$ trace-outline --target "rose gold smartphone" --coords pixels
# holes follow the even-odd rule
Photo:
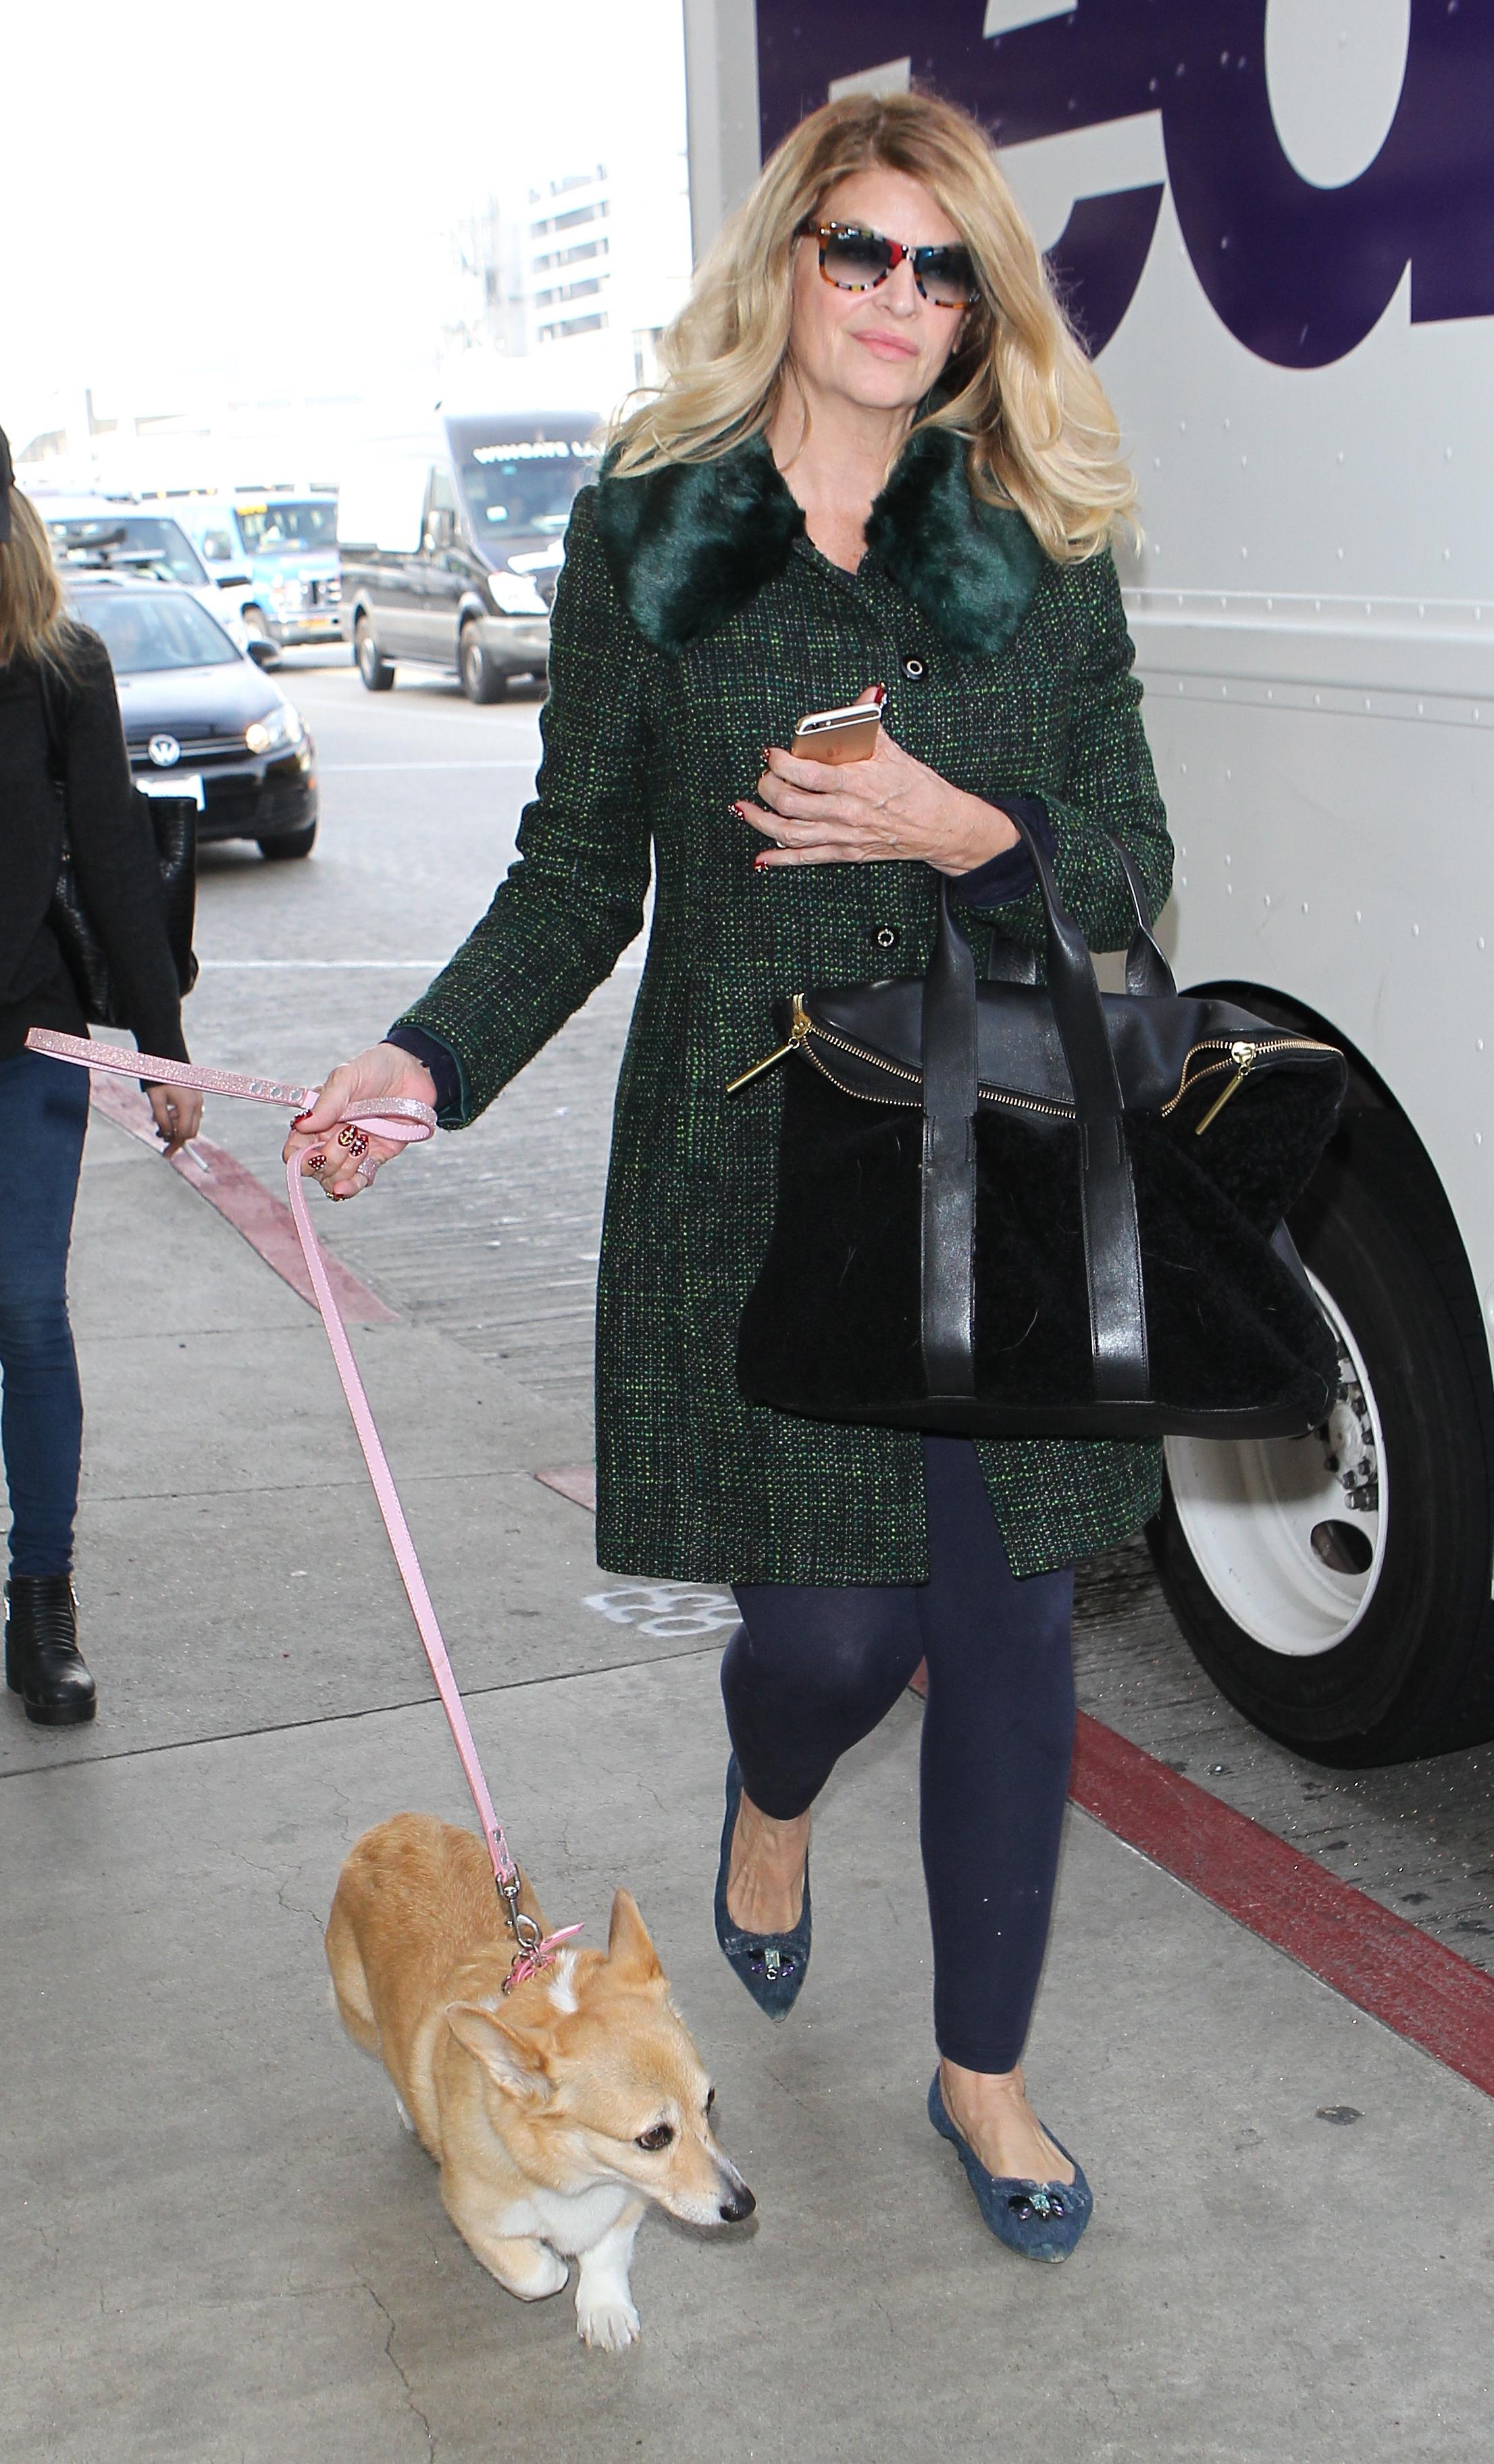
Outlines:
[[[789,750],[797,758],[839,764],[867,759],[875,752],[881,722],[880,703],[862,703],[808,714],[799,720]]]

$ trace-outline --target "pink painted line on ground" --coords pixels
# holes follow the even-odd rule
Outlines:
[[[1494,2098],[1494,1979],[1428,1935],[1088,1714],[1080,1713],[1069,1794],[1073,1802],[1109,1831],[1373,2017]],[[589,1468],[538,1473],[538,1480],[595,1511],[595,1472]],[[913,1680],[914,1691],[926,1691],[922,1667]]]
[[[171,1158],[171,1168],[228,1221],[260,1258],[313,1309],[316,1300],[289,1207],[227,1150],[199,1135],[187,1151]],[[159,1153],[159,1141],[147,1100],[138,1088],[108,1072],[90,1072],[92,1108]],[[367,1325],[396,1323],[399,1316],[346,1266],[325,1252],[328,1275],[341,1310],[349,1320]]]
[[[596,1477],[594,1465],[539,1471],[534,1475],[538,1481],[578,1505],[594,1513],[596,1509]]]

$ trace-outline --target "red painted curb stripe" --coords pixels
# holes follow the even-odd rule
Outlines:
[[[311,1308],[317,1305],[290,1210],[229,1152],[199,1135],[189,1150],[171,1158],[171,1169],[232,1224],[250,1245]],[[90,1072],[92,1107],[159,1153],[159,1141],[147,1100],[139,1089],[108,1072]],[[398,1322],[398,1315],[339,1260],[324,1251],[329,1279],[342,1313],[355,1322],[371,1325]]]
[[[1080,1715],[1070,1793],[1074,1802],[1111,1832],[1376,2019],[1492,2097],[1494,2093],[1494,1979],[1271,1833],[1086,1714]]]
[[[1494,1980],[1420,1929],[1327,1871],[1306,1855],[1094,1719],[1080,1712],[1069,1794],[1073,1802],[1109,1831],[1371,2015],[1487,2094],[1494,2097]],[[591,1467],[536,1474],[546,1485],[595,1511],[595,1472]],[[914,1691],[924,1692],[922,1668],[913,1679]]]

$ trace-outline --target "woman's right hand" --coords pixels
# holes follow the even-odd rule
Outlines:
[[[337,1131],[352,1102],[413,1098],[433,1108],[437,1092],[430,1073],[414,1056],[396,1045],[381,1043],[332,1070],[310,1111],[297,1117],[283,1149],[286,1162],[300,1158],[302,1172],[318,1179],[329,1197],[340,1199],[355,1197],[369,1185],[378,1167],[401,1151],[401,1144],[368,1133],[366,1154],[361,1158],[338,1143]]]

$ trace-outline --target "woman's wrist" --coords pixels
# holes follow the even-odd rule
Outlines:
[[[977,870],[1019,844],[1021,835],[1013,822],[1001,809],[963,791],[955,791],[953,845],[949,853],[935,861],[935,869],[953,879]]]
[[[384,1047],[396,1050],[426,1073],[431,1091],[428,1099],[440,1113],[461,1108],[460,1070],[455,1058],[442,1043],[424,1030],[398,1021],[384,1039]]]

